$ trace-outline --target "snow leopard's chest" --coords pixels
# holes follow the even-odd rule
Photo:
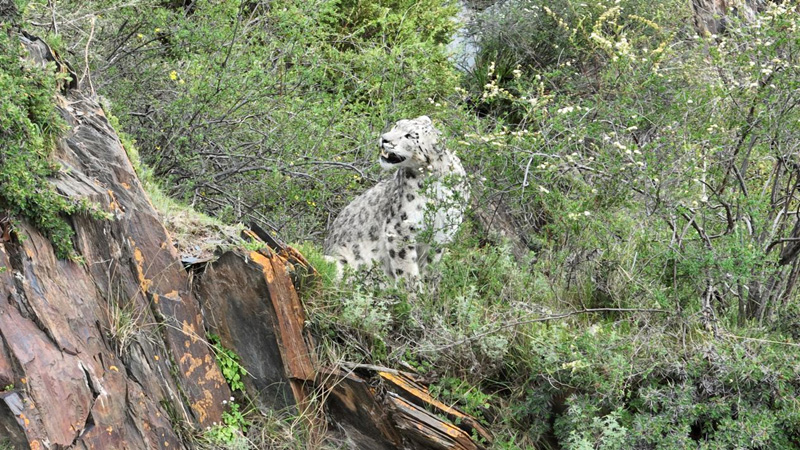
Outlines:
[[[426,176],[410,177],[397,177],[397,184],[392,196],[397,206],[396,215],[402,223],[408,225],[409,231],[415,235],[415,241],[442,244],[450,243],[462,221],[467,198],[466,189],[464,185],[463,174],[456,173],[451,176],[443,177]]]

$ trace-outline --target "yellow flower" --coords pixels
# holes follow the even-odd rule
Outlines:
[[[140,33],[138,33],[137,36],[137,38],[141,40],[142,39],[144,38],[144,35]]]
[[[178,76],[177,77],[177,72],[174,70],[170,72],[169,76],[172,81],[177,80]]]

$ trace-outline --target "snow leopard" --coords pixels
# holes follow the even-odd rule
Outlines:
[[[409,120],[400,120],[387,132],[379,137],[379,162],[382,169],[395,172],[391,177],[380,182],[356,198],[344,208],[331,224],[324,245],[324,253],[337,264],[340,271],[346,266],[367,269],[377,266],[381,267],[388,277],[396,281],[405,280],[408,287],[421,287],[423,271],[427,265],[440,259],[444,244],[452,242],[463,220],[470,196],[465,171],[459,158],[446,149],[441,132],[436,129],[428,115]]]

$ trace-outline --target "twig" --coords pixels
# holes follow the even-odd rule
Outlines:
[[[560,314],[517,321],[498,326],[492,329],[460,340],[444,346],[437,347],[434,351],[439,351],[450,348],[470,342],[498,332],[504,329],[515,327],[522,325],[539,322],[545,322],[553,320],[558,320],[581,314],[589,314],[607,312],[630,312],[653,313],[669,314],[670,311],[659,309],[620,308],[586,308],[581,310]]]
[[[413,375],[406,372],[395,369],[377,365],[369,364],[358,363],[348,362],[345,361],[340,363],[340,366],[344,367],[352,371],[359,369],[363,369],[378,372],[385,372],[394,375],[404,374]]]
[[[681,212],[681,214],[691,225],[702,239],[707,250],[713,251],[713,246],[709,237],[706,233],[704,229],[699,225],[693,215],[692,217],[688,216],[685,212]],[[693,213],[695,212],[690,209]]]
[[[303,162],[299,162],[294,164],[294,166],[313,165],[324,165],[337,166],[347,168],[352,170],[358,173],[361,178],[366,179],[371,179],[368,177],[366,177],[364,173],[358,168],[353,165],[348,163],[328,161],[307,161]]]
[[[54,34],[58,34],[58,27],[56,18],[55,3],[53,0],[48,0],[48,5],[50,9],[51,15],[51,23],[53,31]]]
[[[83,83],[83,79],[87,77],[92,96],[96,95],[89,72],[89,48],[94,35],[95,29],[96,16],[92,16],[91,21],[91,27],[90,34],[87,40],[84,53],[84,60],[85,64],[84,71],[78,84],[80,87]]]
[[[775,240],[769,244],[770,245],[766,248],[765,253],[769,253],[774,246],[782,243],[789,242],[796,242],[800,241],[800,238],[796,237],[794,238],[782,238]]]
[[[753,341],[763,343],[792,346],[793,347],[800,347],[800,343],[781,342],[773,340],[756,338],[752,338],[741,336],[736,335],[728,333],[724,333],[723,336],[742,340]]]
[[[526,166],[522,183],[522,191],[524,194],[524,189],[529,185],[528,180],[529,173],[532,162],[534,158],[538,156],[540,157],[561,158],[559,155],[552,155],[552,154],[533,152],[535,153],[531,153],[530,157],[526,165]]]

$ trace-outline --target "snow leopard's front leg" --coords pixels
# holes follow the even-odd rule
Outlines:
[[[398,227],[393,227],[387,234],[387,247],[388,267],[395,280],[405,280],[406,285],[409,290],[420,290],[421,284],[420,268],[418,262],[418,256],[414,233],[414,226],[410,224],[401,222]]]

